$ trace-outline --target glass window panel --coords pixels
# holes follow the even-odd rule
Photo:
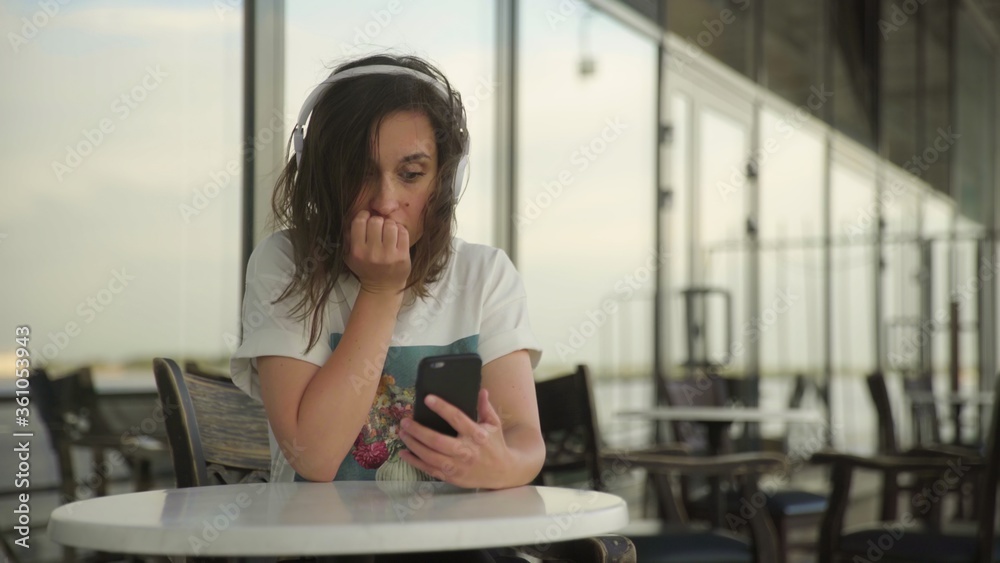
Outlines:
[[[745,171],[749,149],[749,116],[740,117],[705,104],[696,115],[698,150],[696,158],[699,235],[700,248],[696,249],[695,264],[700,273],[695,279],[700,280],[702,285],[725,290],[731,298],[733,323],[732,330],[733,343],[742,342],[744,346],[751,329],[747,319],[745,230],[748,216],[747,204],[748,194]],[[709,304],[708,326],[704,333],[708,342],[709,359],[720,362],[730,350],[726,349],[726,325],[720,304]],[[746,351],[732,357],[729,367],[740,373],[746,368]]]
[[[874,294],[873,247],[875,218],[869,223],[859,222],[859,218],[868,213],[875,199],[874,171],[870,162],[853,162],[843,156],[835,157],[832,168],[832,197],[831,205],[832,229],[840,243],[834,246],[832,260],[833,317],[832,330],[834,368],[837,373],[856,375],[867,373],[874,367]],[[845,234],[857,227],[862,229],[853,239]]]
[[[821,132],[814,124],[805,124],[797,111],[782,111],[777,108],[765,108],[761,114],[760,204],[760,222],[759,233],[762,240],[805,237],[821,237],[823,226],[822,200],[825,142]]]
[[[601,13],[575,13],[553,25],[546,13],[558,11],[558,1],[523,3],[520,18],[519,132],[517,194],[519,220],[518,264],[527,288],[532,324],[544,350],[539,373],[563,372],[578,363],[588,363],[598,378],[608,375],[648,377],[652,363],[651,345],[653,274],[658,261],[654,253],[655,177],[656,46]],[[581,72],[581,60],[593,62],[592,72]],[[584,28],[590,50],[584,50],[580,38]]]
[[[920,337],[921,271],[918,221],[920,208],[920,190],[915,182],[906,174],[893,171],[886,174],[880,198],[885,222],[885,238],[883,250],[884,329],[888,364],[890,370],[910,375],[920,371],[920,359],[917,343]]]
[[[162,356],[223,362],[230,353],[224,336],[238,330],[241,289],[241,119],[242,19],[240,11],[218,12],[210,3],[131,3],[111,8],[102,3],[66,3],[39,28],[0,56],[6,77],[15,77],[0,90],[6,134],[0,138],[0,156],[11,196],[0,208],[0,247],[5,267],[1,283],[7,294],[0,307],[0,318],[32,327],[33,366],[47,365],[57,371],[84,364],[119,364],[148,378],[151,357]],[[45,14],[36,3],[18,2],[0,9],[4,28],[21,34],[25,21],[39,21]],[[0,357],[13,351],[12,337],[0,346]]]
[[[495,94],[497,83],[495,64],[495,9],[492,2],[431,1],[419,0],[374,5],[347,1],[294,0],[286,4],[285,113],[294,119],[306,96],[341,62],[377,52],[417,55],[436,65],[460,92],[466,109],[471,140],[469,178],[457,210],[458,236],[469,242],[495,244],[494,182]],[[461,22],[461,25],[447,25],[448,33],[440,32],[446,22]]]
[[[831,230],[836,236],[831,258],[832,317],[830,321],[834,390],[845,395],[838,400],[834,399],[835,418],[844,428],[843,435],[851,437],[847,442],[852,451],[860,448],[870,450],[874,445],[872,426],[874,419],[857,414],[855,407],[856,402],[866,396],[862,377],[874,370],[874,271],[873,226],[862,227],[862,233],[851,240],[845,233],[858,224],[859,217],[870,209],[875,198],[875,178],[873,162],[835,152],[831,174]]]
[[[762,373],[787,375],[814,370],[821,365],[823,356],[822,259],[821,239],[823,226],[822,199],[825,143],[821,132],[814,126],[803,123],[796,113],[768,107],[763,109],[761,117],[760,211],[759,232],[762,248],[760,255],[760,289],[762,314],[773,320],[760,332],[761,364]],[[774,300],[784,295],[789,303],[773,308]]]

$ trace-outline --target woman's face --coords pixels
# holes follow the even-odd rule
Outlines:
[[[359,197],[352,208],[348,222],[360,211],[367,210],[374,216],[392,219],[407,229],[411,247],[419,240],[423,233],[423,220],[425,207],[432,192],[438,170],[438,161],[433,129],[427,115],[416,111],[401,111],[389,115],[382,122],[379,129],[375,158],[378,171],[376,176],[367,178]]]

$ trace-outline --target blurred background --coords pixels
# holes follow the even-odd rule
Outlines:
[[[0,91],[0,163],[6,187],[0,214],[4,339],[0,343],[0,378],[7,400],[14,395],[15,327],[30,326],[31,365],[59,373],[91,365],[99,388],[142,379],[152,391],[151,358],[165,355],[225,368],[239,341],[244,264],[255,244],[266,236],[271,192],[299,107],[312,88],[343,60],[385,50],[424,57],[439,66],[464,96],[471,133],[471,173],[457,213],[459,237],[505,249],[525,279],[533,327],[543,346],[540,379],[586,363],[597,381],[600,421],[612,444],[639,444],[650,440],[649,425],[612,419],[622,406],[649,406],[663,395],[659,382],[706,361],[732,377],[759,378],[759,405],[782,408],[794,375],[810,381],[807,403],[827,413],[832,445],[865,452],[875,448],[874,413],[866,402],[863,376],[873,372],[929,379],[937,388],[966,391],[992,388],[997,368],[997,103],[1000,0],[460,0],[119,2],[2,0],[0,66],[6,79]],[[56,484],[56,471],[38,444],[32,487]],[[15,430],[12,404],[0,422],[5,436]],[[956,420],[948,433],[978,422]]]

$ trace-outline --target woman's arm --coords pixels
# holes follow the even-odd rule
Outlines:
[[[361,280],[361,288],[339,344],[322,367],[300,360],[278,356],[261,356],[257,362],[262,398],[273,432],[286,458],[299,475],[313,481],[329,481],[333,479],[367,418],[376,392],[402,300],[402,291],[410,270],[408,232],[393,221],[371,216],[363,211],[352,223],[351,253],[347,263]]]
[[[545,446],[540,432],[533,376],[527,351],[519,350],[492,361],[483,366],[483,382],[479,404],[479,422],[474,422],[457,408],[439,399],[428,403],[429,407],[439,414],[459,432],[459,437],[445,436],[411,420],[403,420],[400,436],[410,451],[400,452],[404,460],[435,477],[459,486],[498,489],[524,485],[531,482],[541,469],[545,456]]]

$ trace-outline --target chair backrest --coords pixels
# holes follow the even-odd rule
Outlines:
[[[993,396],[992,415],[989,430],[987,437],[985,455],[987,459],[986,469],[981,478],[983,494],[977,537],[980,560],[985,561],[990,561],[995,549],[995,533],[998,487],[1000,487],[1000,377],[995,383]]]
[[[54,443],[63,440],[72,442],[90,434],[108,434],[109,429],[101,414],[90,368],[83,367],[61,377],[52,378],[45,368],[34,368],[30,375],[30,385],[36,397],[40,413]]]
[[[801,408],[808,385],[808,381],[806,375],[799,373],[793,377],[793,388],[789,398],[788,407],[793,410]]]
[[[735,387],[742,383],[711,373],[700,375],[692,375],[666,380],[667,398],[670,406],[685,407],[721,407],[727,404]],[[707,453],[709,448],[707,427],[703,424],[684,421],[671,421],[675,441],[685,444],[695,453]],[[723,437],[722,452],[728,452],[733,448],[728,433]]]
[[[919,444],[940,444],[940,421],[937,406],[934,401],[914,400],[911,404],[910,411],[915,434],[915,441]],[[930,374],[903,378],[903,388],[906,396],[919,395],[933,399],[933,386]]]
[[[65,502],[76,500],[77,496],[76,477],[74,471],[72,451],[74,444],[78,444],[98,432],[104,435],[104,426],[97,407],[97,399],[89,367],[83,367],[62,377],[52,378],[45,368],[35,368],[30,371],[29,382],[33,395],[32,404],[37,405],[39,413],[48,432],[51,445],[55,453],[59,471],[61,500]]]
[[[598,449],[600,442],[588,369],[585,365],[578,365],[574,372],[536,383],[535,387],[539,414],[540,426],[546,447],[546,458],[541,472],[535,481],[536,486],[554,482],[564,484],[565,479],[587,479],[587,488],[605,491],[605,485],[601,476],[600,454]]]
[[[867,375],[866,380],[871,398],[876,408],[878,437],[878,449],[879,453],[892,454],[898,452],[898,445],[895,430],[895,424],[892,412],[888,389],[884,375],[880,371]]]
[[[228,377],[195,370],[182,370],[174,360],[156,357],[153,362],[156,384],[164,408],[168,437],[178,488],[244,482],[267,482],[270,471],[270,456],[267,420],[263,407],[234,385]]]

